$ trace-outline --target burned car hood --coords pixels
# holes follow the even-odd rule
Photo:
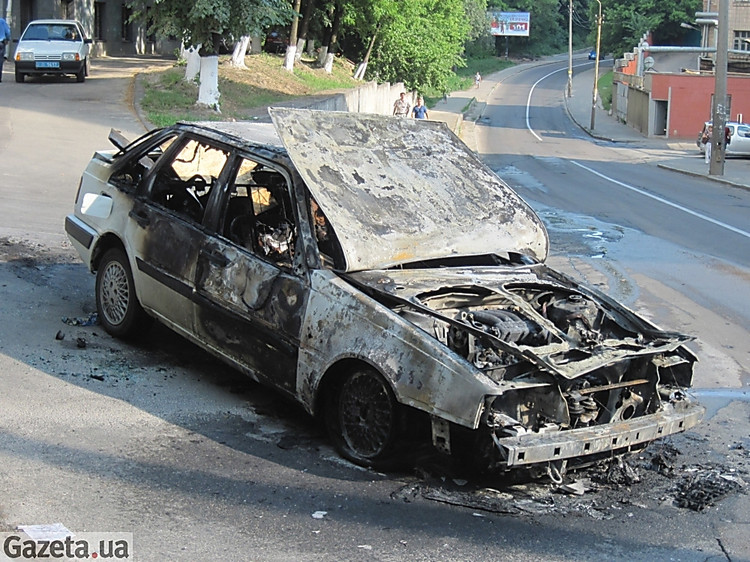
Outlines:
[[[295,166],[333,227],[343,252],[347,271],[381,269],[411,262],[463,256],[516,253],[530,256],[540,262],[546,259],[549,243],[544,225],[530,207],[442,123],[380,115],[273,108],[269,112],[277,131]]]
[[[680,363],[692,363],[696,358],[682,344],[693,338],[678,333],[663,331],[604,294],[582,285],[543,264],[492,267],[417,269],[342,273],[344,278],[415,325],[444,343],[493,378],[500,372],[505,379],[515,367],[519,373],[544,372],[570,381],[602,367],[659,355],[662,366],[670,367]]]

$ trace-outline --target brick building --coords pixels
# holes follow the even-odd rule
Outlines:
[[[704,12],[696,15],[701,29],[701,42],[699,47],[692,48],[686,47],[653,46],[649,36],[644,37],[644,44],[616,62],[613,83],[613,111],[619,119],[645,135],[681,139],[695,138],[704,121],[711,119],[712,98],[715,84],[713,68],[716,54],[700,49],[715,47],[717,38],[714,13],[718,10],[718,0],[704,0]],[[727,91],[729,100],[729,119],[750,121],[750,0],[729,0],[728,67]]]

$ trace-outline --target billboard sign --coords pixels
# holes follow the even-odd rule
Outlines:
[[[530,24],[530,13],[526,12],[488,12],[490,24],[490,34],[496,36],[529,36]]]

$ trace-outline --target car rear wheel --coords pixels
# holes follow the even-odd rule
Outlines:
[[[398,405],[391,390],[380,374],[368,367],[363,367],[350,372],[338,387],[331,392],[326,414],[328,430],[340,455],[362,466],[374,466],[388,460],[393,449],[398,421]]]
[[[126,255],[122,250],[115,248],[107,251],[100,262],[96,279],[96,298],[97,308],[100,320],[105,330],[113,336],[125,338],[134,336],[140,333],[149,326],[151,321],[142,308],[136,297],[132,274]]]

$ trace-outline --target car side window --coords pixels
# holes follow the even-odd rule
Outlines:
[[[176,134],[160,141],[157,145],[152,146],[147,149],[122,156],[127,160],[110,178],[110,183],[127,191],[134,191],[141,182],[148,171],[153,168],[155,164],[167,150],[176,138]]]
[[[342,268],[344,265],[344,260],[343,253],[330,223],[317,202],[312,196],[309,196],[310,208],[310,216],[312,220],[312,224],[322,264],[327,267],[334,268]]]
[[[738,135],[746,138],[750,138],[750,127],[743,126],[739,126],[738,129],[737,133]]]
[[[178,148],[169,158],[165,157],[160,158],[147,197],[156,203],[163,206],[184,218],[198,223],[202,222],[205,209],[210,193],[217,181],[228,159],[229,154],[228,150],[213,145],[207,141],[187,138],[182,140]]]
[[[229,193],[222,222],[222,233],[224,237],[254,253],[260,257],[279,266],[292,267],[297,231],[285,176],[277,170],[248,158],[242,158],[235,174],[229,184]]]

